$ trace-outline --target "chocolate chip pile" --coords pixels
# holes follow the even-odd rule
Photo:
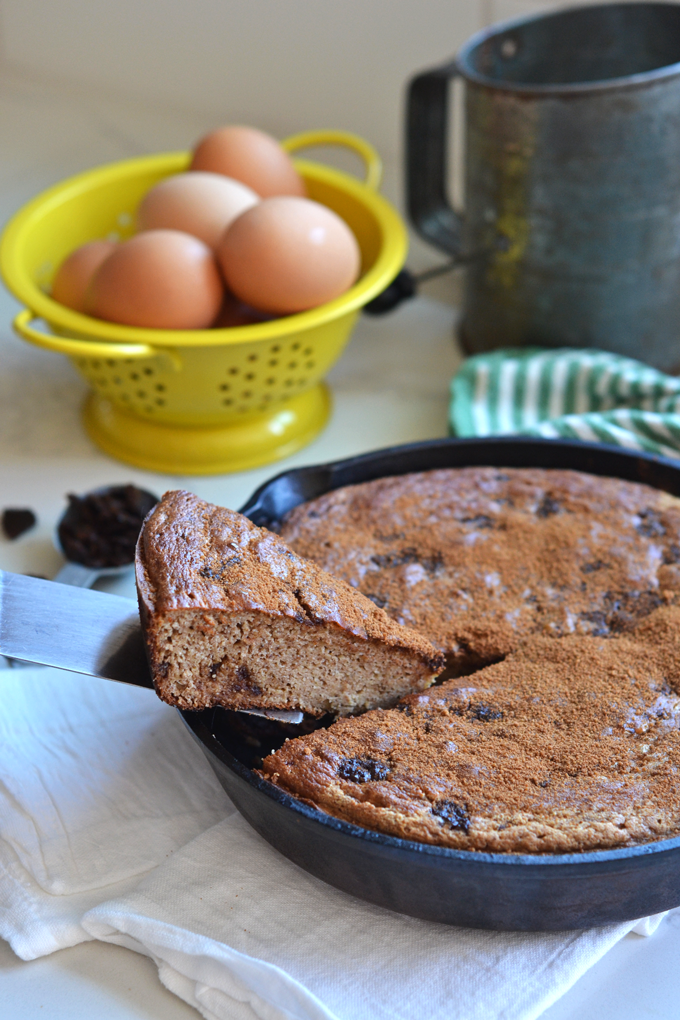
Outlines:
[[[133,485],[115,486],[89,493],[84,496],[68,495],[69,506],[58,528],[59,542],[67,559],[92,568],[107,568],[127,565],[134,561],[135,547],[144,518],[158,501],[156,496]]]

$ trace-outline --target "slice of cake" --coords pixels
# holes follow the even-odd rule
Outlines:
[[[292,739],[263,760],[263,775],[284,790],[341,819],[394,836],[466,850],[531,853],[577,852],[643,843],[680,834],[680,608],[668,607],[654,611],[630,633],[609,639],[577,635],[561,638],[533,636],[509,657],[462,680],[450,680],[426,692],[405,697],[397,707],[337,721],[330,728]]]
[[[421,635],[396,623],[362,594],[290,550],[277,535],[257,527],[239,513],[207,503],[187,491],[168,492],[146,519],[137,547],[136,570],[141,619],[155,687],[162,700],[189,710],[220,705],[233,710],[261,709],[346,714],[394,704],[404,693],[426,689],[444,666],[443,656]]]

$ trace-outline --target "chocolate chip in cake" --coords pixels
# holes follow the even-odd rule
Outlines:
[[[450,829],[461,830],[467,834],[470,827],[470,821],[467,806],[460,805],[451,800],[443,800],[435,803],[431,808],[432,813],[440,818],[449,825]]]
[[[666,565],[675,564],[680,562],[680,547],[676,544],[672,544],[664,551],[663,558],[663,564]]]
[[[337,774],[342,778],[357,783],[364,783],[386,779],[390,772],[390,767],[386,763],[370,758],[349,758],[342,761],[337,770]]]
[[[636,525],[636,530],[641,536],[649,538],[658,537],[663,537],[666,533],[666,529],[661,520],[659,512],[653,509],[648,508],[639,512],[640,523]]]
[[[486,722],[503,719],[503,713],[499,710],[493,708],[487,705],[480,704],[475,706],[471,706],[471,716],[479,721]]]
[[[599,637],[606,637],[610,636],[610,631],[605,613],[601,611],[594,611],[590,612],[583,612],[579,614],[579,620],[588,626],[584,627],[584,631],[592,636]]]
[[[426,572],[431,575],[437,574],[443,565],[443,555],[438,551],[430,555],[421,556],[415,548],[406,548],[397,553],[371,555],[371,561],[380,568],[394,568],[411,564],[420,564]]]
[[[561,505],[558,501],[551,497],[546,495],[536,509],[536,516],[543,518],[558,514],[561,509]]]
[[[237,667],[235,674],[235,680],[232,684],[233,691],[239,691],[255,695],[259,695],[263,692],[257,682],[252,679],[250,671],[246,664],[242,664]]]
[[[5,535],[8,539],[13,540],[32,528],[36,524],[37,518],[33,511],[27,508],[6,508],[2,514],[2,528]]]
[[[607,568],[610,564],[598,559],[597,560],[581,565],[581,571],[587,574],[599,571],[599,570]]]
[[[495,524],[494,520],[490,516],[483,514],[479,514],[473,517],[464,517],[460,519],[462,523],[469,524],[479,529],[489,529],[494,528]]]

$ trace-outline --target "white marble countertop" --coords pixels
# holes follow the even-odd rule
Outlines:
[[[453,339],[455,280],[447,278],[427,287],[427,293],[384,319],[361,318],[349,347],[329,376],[334,396],[333,418],[323,434],[302,452],[273,466],[233,475],[208,477],[161,476],[126,467],[98,452],[83,433],[78,416],[86,387],[65,359],[30,347],[14,337],[9,324],[18,307],[9,294],[0,289],[0,506],[30,506],[38,516],[39,526],[13,543],[0,537],[0,568],[53,576],[61,562],[50,538],[68,492],[83,492],[99,485],[132,481],[159,493],[170,487],[189,487],[205,498],[237,509],[263,480],[285,468],[343,457],[388,445],[445,436],[448,381],[461,358]],[[94,164],[151,151],[187,147],[208,125],[189,118],[62,89],[58,91],[28,80],[5,75],[0,81],[0,132],[4,140],[0,163],[0,221],[4,221],[25,201],[46,186]],[[24,1020],[47,1014],[53,1020],[94,1016],[102,1020],[178,1020],[198,1015],[161,986],[153,963],[113,944],[87,943],[29,963],[18,960],[0,940],[0,999],[3,1016]],[[650,940],[628,935],[543,1016],[545,1020],[572,1020],[597,1016],[601,1020],[641,1020],[678,1015],[680,912],[669,916]],[[438,258],[416,246],[409,262],[414,266],[436,263]],[[130,577],[100,585],[121,594],[134,594]],[[396,193],[396,175],[388,176],[387,194]]]

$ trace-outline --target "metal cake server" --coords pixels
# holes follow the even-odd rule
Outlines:
[[[0,570],[0,654],[10,657],[138,686],[154,688],[147,661],[136,600],[88,589],[11,573]],[[303,717],[301,712],[267,710],[248,713],[291,723],[300,723]]]
[[[0,652],[7,656],[144,687],[153,687],[147,662],[137,606],[134,600],[106,593],[6,572],[0,570]]]

